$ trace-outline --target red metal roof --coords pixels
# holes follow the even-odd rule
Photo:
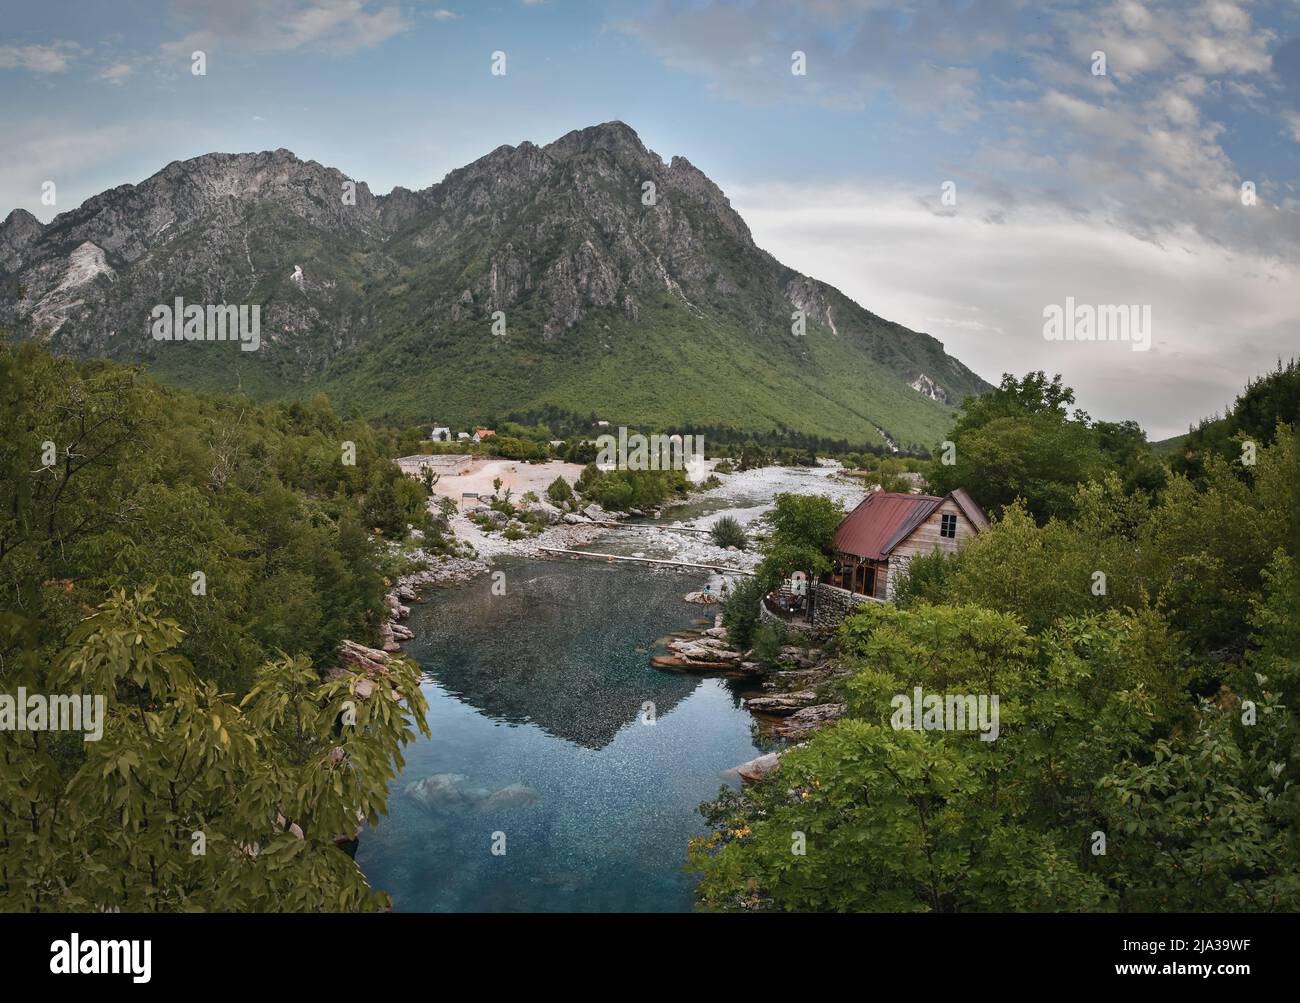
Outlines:
[[[841,522],[834,536],[833,548],[837,551],[872,560],[884,560],[892,548],[928,517],[944,499],[936,496],[883,492],[874,492],[865,499]]]

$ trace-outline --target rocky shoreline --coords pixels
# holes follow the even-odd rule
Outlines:
[[[459,513],[449,520],[449,526],[456,538],[472,547],[476,557],[486,568],[494,558],[505,556],[542,556],[541,547],[565,549],[590,543],[609,528],[605,523],[620,521],[627,516],[621,513],[608,513],[593,504],[577,512],[563,512],[545,502],[536,502],[528,507],[528,512],[549,524],[540,534],[512,540],[499,533],[489,532],[469,518],[469,513]],[[509,526],[509,521],[503,513],[481,506],[474,512],[490,512],[501,518],[497,528]]]
[[[567,548],[588,543],[609,528],[603,524],[628,518],[626,513],[606,512],[598,506],[591,505],[576,513],[564,513],[545,503],[537,503],[534,508],[544,508],[554,515],[553,525],[537,536],[515,541],[489,536],[462,514],[451,521],[451,529],[460,529],[459,542],[465,536],[472,536],[473,558],[431,554],[419,548],[407,556],[426,567],[399,577],[385,597],[387,615],[379,630],[379,641],[383,652],[394,653],[400,650],[400,643],[414,638],[413,632],[401,622],[409,616],[409,604],[422,602],[421,590],[429,587],[440,588],[462,584],[491,571],[492,558],[500,556],[542,556],[541,547]]]
[[[755,684],[759,692],[743,698],[742,704],[752,715],[759,734],[791,744],[802,743],[814,732],[842,718],[846,707],[823,692],[844,672],[819,647],[782,646],[776,660],[781,669],[766,672],[751,650],[739,650],[731,644],[720,612],[714,615],[712,626],[681,631],[665,642],[666,653],[651,655],[651,664],[659,670],[714,674]],[[462,584],[490,571],[494,556],[541,556],[540,547],[566,549],[591,542],[615,523],[628,518],[628,513],[607,512],[594,505],[575,512],[554,512],[553,524],[537,536],[513,541],[487,534],[465,516],[457,515],[452,526],[473,537],[474,557],[433,556],[419,549],[409,556],[429,566],[400,577],[386,595],[386,617],[379,629],[379,649],[344,640],[338,651],[346,667],[335,668],[331,673],[356,672],[364,676],[356,691],[367,699],[377,679],[387,675],[387,663],[414,634],[403,622],[410,616],[410,604],[422,602],[421,590]],[[778,766],[783,749],[771,752],[724,772],[724,778],[756,783]],[[684,601],[699,605],[715,605],[724,597],[706,589],[684,595]]]
[[[761,735],[797,743],[842,717],[846,709],[843,703],[828,698],[824,693],[834,681],[847,673],[833,659],[826,656],[821,649],[788,645],[781,648],[777,658],[778,665],[794,667],[768,671],[753,658],[753,651],[740,651],[730,644],[719,613],[712,627],[696,631],[683,631],[665,644],[669,654],[651,656],[651,664],[657,668],[678,671],[707,673],[759,683],[761,693],[743,698],[742,704],[752,714]],[[728,772],[753,782],[775,765],[780,753],[770,753]]]

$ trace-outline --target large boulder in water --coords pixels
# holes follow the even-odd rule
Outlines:
[[[722,777],[728,781],[737,777],[749,783],[756,783],[779,765],[780,756],[778,752],[771,752],[758,757],[730,770],[723,771]]]
[[[815,703],[818,698],[814,690],[801,690],[766,696],[749,697],[743,701],[743,705],[752,712],[781,716],[793,715],[798,711]]]
[[[536,791],[522,784],[515,783],[500,789],[492,793],[479,804],[479,810],[484,812],[505,810],[528,807],[538,802],[539,797]]]
[[[404,794],[430,808],[459,805],[466,803],[467,797],[458,786],[466,780],[466,776],[456,773],[439,773],[405,785]]]
[[[466,776],[458,773],[439,773],[409,784],[402,790],[405,794],[431,810],[454,809],[476,809],[485,812],[507,810],[527,807],[539,801],[538,792],[518,782],[493,791],[465,786]]]

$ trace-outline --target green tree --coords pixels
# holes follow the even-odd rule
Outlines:
[[[385,808],[388,782],[402,763],[400,751],[418,729],[428,735],[418,668],[394,659],[381,679],[349,674],[325,683],[305,659],[281,656],[260,667],[254,688],[239,702],[198,677],[177,648],[184,634],[175,622],[162,617],[150,589],[131,594],[118,592],[83,621],[46,675],[17,671],[5,683],[24,683],[38,692],[93,694],[104,698],[105,716],[99,741],[83,741],[77,733],[5,732],[0,777],[0,905],[13,911],[370,910],[387,906],[387,897],[371,891],[355,862],[336,845],[364,820],[375,823]]]
[[[1300,906],[1300,775],[1293,751],[1300,745],[1300,637],[1297,520],[1300,480],[1294,430],[1281,424],[1248,472],[1212,457],[1196,484],[1175,475],[1158,499],[1129,491],[1118,473],[1078,488],[1067,516],[1040,525],[1018,504],[950,560],[910,579],[907,606],[869,606],[842,621],[835,646],[846,677],[835,684],[847,716],[783,755],[779,767],[760,782],[701,806],[714,832],[691,845],[690,862],[702,875],[697,898],[704,908],[796,910],[1084,910],[1293,911]],[[926,694],[999,696],[998,738],[985,742],[972,731],[912,731],[890,716],[895,700],[920,686]],[[803,834],[805,854],[792,852],[792,834]],[[1105,570],[1105,588],[1095,589],[1095,570]]]
[[[955,445],[955,463],[933,462],[927,479],[933,492],[942,495],[963,486],[990,512],[996,515],[1019,498],[1039,523],[1054,515],[1068,515],[1077,485],[1099,478],[1110,468],[1101,450],[1098,436],[1083,411],[1068,412],[1075,399],[1071,389],[1062,385],[1059,374],[1050,380],[1039,370],[1019,380],[1007,373],[998,388],[979,397],[967,399],[949,437]]]
[[[1152,692],[1148,684],[1170,668],[1174,650],[1157,619],[1109,614],[1065,622],[1044,638],[1034,638],[1011,617],[972,606],[921,606],[912,610],[870,606],[841,625],[840,654],[855,670],[848,682],[849,717],[784,755],[777,771],[739,795],[726,794],[704,810],[716,831],[692,845],[691,860],[703,873],[699,899],[706,907],[854,911],[1087,910],[1121,906],[1110,887],[1116,877],[1086,851],[1090,834],[1102,823],[1094,792],[1098,780],[1148,744],[1156,727],[1168,727],[1179,710]],[[927,694],[999,696],[999,714],[995,740],[983,741],[978,731],[917,731],[895,725],[895,700],[919,687]],[[804,833],[806,854],[792,854],[791,833]]]
[[[1293,426],[1300,420],[1300,360],[1292,359],[1284,364],[1280,361],[1274,371],[1251,381],[1223,416],[1206,419],[1191,429],[1181,447],[1171,461],[1174,469],[1196,480],[1202,475],[1210,458],[1215,457],[1231,462],[1239,462],[1242,456],[1242,444],[1249,441],[1261,446],[1272,444],[1278,424]]]
[[[755,576],[744,576],[732,586],[722,608],[723,626],[727,629],[729,643],[742,650],[751,646],[755,630],[759,621],[759,604],[767,590],[761,579]]]
[[[833,540],[835,531],[844,516],[842,505],[838,501],[819,496],[808,496],[783,493],[776,496],[773,508],[768,518],[773,530],[762,544],[764,558],[756,572],[768,589],[796,571],[802,571],[813,581],[831,568],[827,553]]]

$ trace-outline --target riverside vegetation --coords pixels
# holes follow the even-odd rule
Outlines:
[[[375,643],[386,618],[388,583],[407,572],[404,552],[455,553],[456,542],[445,537],[446,511],[428,510],[430,484],[402,476],[390,457],[422,451],[419,431],[380,428],[335,414],[326,398],[267,404],[164,387],[132,368],[55,356],[36,344],[0,342],[0,485],[0,689],[7,692],[103,694],[109,711],[101,742],[83,742],[80,733],[2,731],[0,740],[0,907],[9,910],[348,910],[386,907],[340,844],[386,811],[388,783],[403,766],[402,747],[425,728],[419,670],[399,657],[362,678],[338,672],[342,642]],[[578,480],[583,503],[651,506],[685,494],[686,479],[676,471],[600,471],[590,464]],[[561,478],[546,492],[553,503],[574,509],[579,499]],[[549,430],[520,427],[501,440],[529,443]]]
[[[843,623],[828,684],[847,715],[785,755],[767,779],[704,807],[715,833],[690,847],[702,907],[726,909],[1294,909],[1300,906],[1297,745],[1300,471],[1288,388],[1294,366],[1250,385],[1229,416],[1234,436],[1199,445],[1170,471],[1132,430],[1068,412],[1069,389],[1036,373],[968,402],[953,432],[962,476],[993,478],[968,457],[997,456],[1022,479],[985,482],[996,522],[953,560],[917,559],[894,607],[869,609]],[[0,907],[13,910],[360,910],[386,907],[339,844],[382,814],[406,744],[426,728],[417,668],[398,656],[362,675],[338,672],[341,642],[377,639],[400,544],[414,525],[426,550],[451,547],[419,481],[402,477],[389,457],[418,451],[420,435],[336,415],[325,398],[265,405],[162,387],[131,368],[55,357],[34,344],[0,348],[0,688],[105,694],[109,713],[101,742],[61,732],[0,732]],[[759,576],[738,590],[723,620],[777,660],[781,638],[758,636],[752,613],[762,586],[795,569],[817,574],[839,513],[826,499],[778,498]],[[916,687],[1001,694],[1001,737],[892,730],[890,696]],[[582,499],[651,505],[680,493],[674,472],[603,473],[589,467],[579,482]],[[1062,461],[1012,430],[1022,420],[1081,454]],[[577,504],[573,491],[554,483],[547,497],[561,508]],[[805,836],[806,855],[791,853],[793,833]]]
[[[1154,464],[1139,435],[1067,413],[1070,390],[1035,373],[968,403],[951,436],[958,449],[954,471],[934,467],[932,482],[980,479],[999,518],[954,558],[916,558],[895,606],[867,608],[843,621],[834,641],[841,672],[831,686],[847,708],[845,718],[789,751],[761,782],[701,806],[714,832],[690,844],[701,907],[726,910],[1011,911],[1293,911],[1300,907],[1300,725],[1300,458],[1297,453],[1295,395],[1277,384],[1296,379],[1293,366],[1247,388],[1228,418],[1235,435],[1199,445],[1186,473]],[[916,686],[935,692],[1000,694],[1002,732],[995,743],[976,733],[894,730],[891,698]],[[1259,401],[1283,402],[1265,415]]]
[[[386,810],[387,783],[402,766],[401,748],[426,724],[418,670],[396,657],[371,678],[333,672],[342,639],[372,641],[385,615],[386,550],[378,544],[425,523],[425,490],[386,458],[402,449],[402,435],[336,416],[322,396],[308,403],[260,405],[163,388],[131,369],[54,357],[31,343],[0,347],[0,690],[105,695],[109,715],[101,742],[83,742],[80,733],[0,732],[0,907],[7,910],[337,910],[382,908],[386,903],[337,844]],[[40,465],[47,441],[58,451],[51,466]],[[355,464],[342,462],[344,443],[355,446]]]

